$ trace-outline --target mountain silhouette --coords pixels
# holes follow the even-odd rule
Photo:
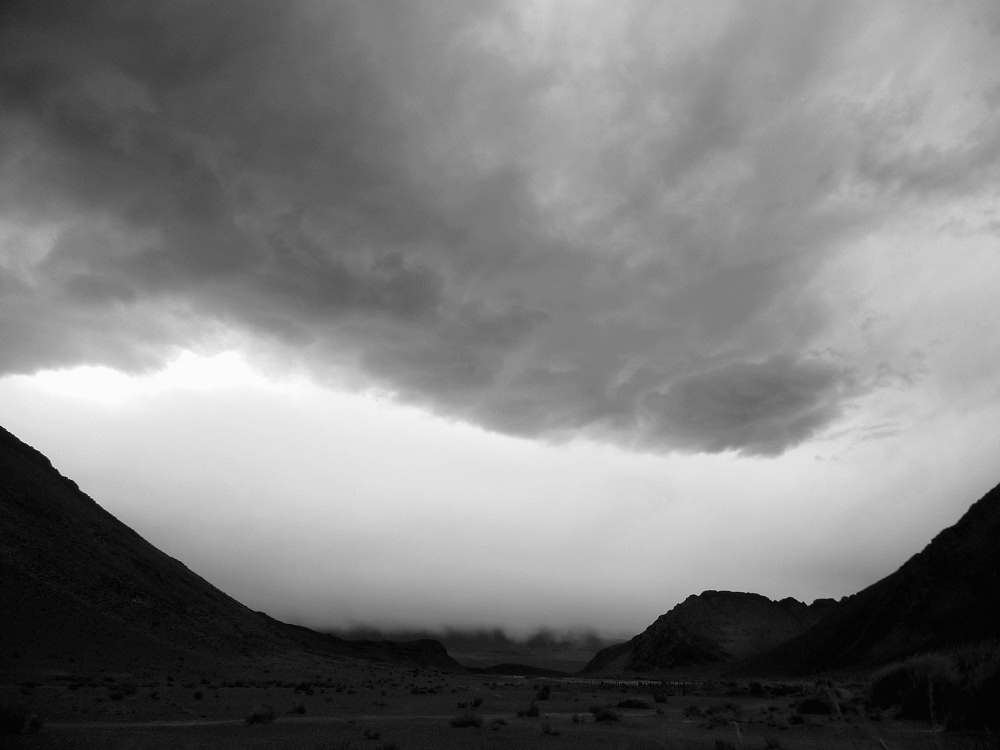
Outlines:
[[[740,665],[739,672],[750,674],[805,674],[830,670],[867,669],[923,652],[951,648],[1000,636],[1000,624],[994,608],[1000,591],[1000,485],[975,502],[956,524],[940,532],[922,551],[916,554],[893,573],[861,591],[840,601],[828,616],[797,637]]]
[[[317,656],[388,661],[462,671],[441,644],[426,639],[402,644],[385,641],[348,641],[282,622],[242,605],[152,545],[89,498],[74,482],[58,473],[45,456],[0,427],[0,601],[4,602],[0,625],[0,676],[69,668],[134,670],[155,664],[181,672],[212,666],[250,665],[265,658],[274,662],[303,662]]]
[[[1000,485],[973,504],[957,523],[939,533],[924,549],[891,574],[859,592],[838,601],[823,598],[808,606],[791,598],[776,602],[756,594],[710,591],[688,597],[631,640],[601,650],[582,671],[603,673],[650,672],[674,668],[720,665],[731,675],[802,675],[838,670],[866,670],[920,653],[962,646],[1000,637],[1000,624],[993,609],[1000,591]]]
[[[642,633],[623,643],[603,649],[583,668],[584,673],[607,672],[645,672],[672,668],[702,666],[734,661],[760,653],[802,632],[820,620],[835,604],[833,600],[819,600],[809,606],[790,597],[776,602],[759,594],[708,590],[699,595],[692,595],[660,617]]]

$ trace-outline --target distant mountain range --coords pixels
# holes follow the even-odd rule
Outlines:
[[[868,669],[926,651],[948,648],[1000,637],[1000,623],[993,608],[1000,593],[1000,485],[973,504],[959,522],[937,535],[934,540],[895,572],[858,593],[840,600],[819,600],[808,606],[791,598],[776,602],[756,594],[709,591],[687,598],[630,641],[601,650],[582,671],[589,673],[649,673],[672,669],[725,665],[725,672],[736,675],[802,675],[834,670]]]
[[[530,635],[518,637],[510,635],[499,628],[445,628],[436,630],[412,629],[383,631],[369,627],[355,627],[350,629],[330,630],[332,634],[345,639],[409,641],[430,639],[442,643],[452,657],[471,670],[494,674],[565,676],[578,672],[599,650],[619,641],[586,631],[555,631],[542,628]]]

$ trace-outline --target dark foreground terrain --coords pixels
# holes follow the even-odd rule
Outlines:
[[[1000,747],[987,733],[947,732],[927,722],[901,720],[865,706],[869,688],[865,682],[680,682],[663,684],[575,679],[490,678],[379,664],[343,663],[285,680],[263,672],[255,679],[226,680],[214,675],[184,682],[160,674],[157,679],[136,679],[136,675],[105,675],[96,679],[57,675],[37,686],[3,686],[1,701],[19,700],[44,720],[37,732],[2,738],[0,743],[13,748],[288,748],[330,749],[531,748],[828,748],[937,748],[957,750]]]

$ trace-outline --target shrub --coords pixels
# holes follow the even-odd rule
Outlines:
[[[683,716],[690,719],[695,718],[699,718],[703,716],[702,710],[696,705],[693,704],[686,707],[683,711]]]
[[[477,714],[471,712],[467,712],[456,716],[450,720],[450,725],[455,728],[475,727],[478,728],[482,726],[482,718]]]
[[[778,714],[773,713],[769,713],[764,723],[769,727],[770,727],[782,730],[787,730],[789,726],[788,722]]]
[[[490,726],[491,730],[498,731],[501,727],[506,726],[507,722],[503,718],[497,717],[492,720]]]
[[[29,711],[25,706],[19,703],[3,702],[0,705],[0,734],[5,735],[11,735],[20,733],[28,723],[29,717]]]
[[[886,667],[872,675],[870,700],[878,708],[893,707],[899,716],[942,722],[950,729],[1000,729],[1000,713],[995,709],[1000,703],[1000,640],[988,640],[959,648],[912,658]]]
[[[377,740],[381,738],[381,733],[379,730],[371,728],[364,728],[363,735],[364,739],[371,740]]]
[[[950,710],[959,692],[961,678],[954,662],[945,654],[929,654],[910,658],[888,666],[874,673],[871,678],[870,699],[873,706],[882,709],[894,708],[900,718],[932,721],[943,718]]]
[[[740,706],[732,702],[713,704],[704,710],[704,714],[707,718],[707,724],[708,728],[713,728],[727,727],[734,722],[738,722],[743,721],[744,717]]]
[[[552,729],[551,725],[547,722],[542,725],[542,735],[558,736],[559,732]]]
[[[835,711],[831,701],[828,697],[820,695],[811,695],[803,698],[796,706],[796,712],[800,714],[819,715],[830,715]]]
[[[516,712],[518,717],[539,717],[539,708],[534,700],[527,709],[520,709]]]
[[[471,704],[473,708],[478,708],[483,704],[484,700],[481,696],[478,696],[473,699]]]
[[[667,696],[664,694],[658,693],[653,695],[654,703],[667,703]]]
[[[274,709],[268,706],[261,706],[253,709],[245,714],[245,724],[250,725],[261,723],[270,723],[274,721],[276,717]]]
[[[727,702],[725,703],[720,703],[709,706],[704,712],[708,715],[734,715],[738,718],[741,714],[742,710],[738,704],[731,702]]]
[[[543,685],[536,695],[536,700],[542,701],[550,699],[551,691],[551,687],[548,685]]]
[[[290,713],[302,715],[306,714],[306,709],[304,704],[300,702],[294,705],[290,711]]]
[[[620,720],[620,716],[614,709],[610,707],[592,706],[589,711],[593,715],[596,722],[616,722]]]

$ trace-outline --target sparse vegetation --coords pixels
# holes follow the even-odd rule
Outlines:
[[[818,693],[804,697],[796,704],[795,709],[797,713],[805,715],[831,715],[834,711],[834,707],[829,697]]]
[[[917,656],[887,666],[872,675],[869,697],[872,708],[893,711],[896,717],[946,725],[950,728],[1000,729],[1000,719],[995,708],[1000,702],[1000,641],[987,641],[963,648]]]
[[[731,726],[734,722],[738,723],[744,720],[743,712],[740,706],[736,703],[729,701],[729,702],[714,704],[710,706],[704,711],[704,715],[707,719],[706,726],[713,729]]]
[[[452,718],[449,723],[453,728],[460,728],[473,727],[478,728],[482,726],[483,721],[480,715],[470,712],[466,712]]]
[[[601,706],[593,705],[589,710],[596,722],[616,722],[620,721],[620,715],[612,708],[608,706]]]
[[[620,709],[629,709],[646,710],[650,709],[650,705],[645,701],[638,699],[626,699],[617,703],[616,707]]]
[[[247,725],[266,723],[271,723],[275,720],[276,716],[274,709],[268,706],[260,706],[253,709],[246,713],[244,718]]]
[[[536,702],[532,701],[532,703],[525,709],[520,709],[516,712],[518,717],[539,717],[539,709]]]

